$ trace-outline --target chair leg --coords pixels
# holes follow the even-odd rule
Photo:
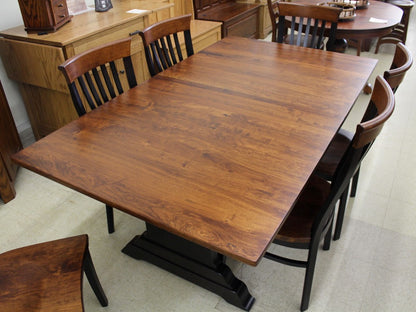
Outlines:
[[[308,309],[309,304],[312,285],[317,255],[318,249],[318,245],[314,246],[312,246],[309,252],[307,261],[305,277],[302,297],[301,306],[301,311],[304,311]]]
[[[106,205],[106,213],[107,217],[108,233],[110,234],[114,232],[115,231],[114,224],[114,218],[113,207]]]
[[[325,235],[324,241],[323,250],[328,250],[330,249],[331,241],[333,226],[334,217],[332,217],[331,223],[327,232]]]
[[[359,167],[353,177],[352,185],[351,188],[350,197],[355,197],[357,188],[358,180],[360,171],[360,167]]]
[[[341,232],[342,228],[345,211],[348,195],[349,187],[349,183],[341,196],[339,203],[338,211],[336,223],[334,234],[334,240],[338,240],[340,237]]]
[[[85,254],[83,266],[83,269],[92,288],[100,303],[103,307],[108,306],[108,300],[105,294],[97,275],[93,264],[89,250],[87,247]]]
[[[375,54],[377,54],[379,49],[379,47],[381,44],[381,37],[379,37],[377,41],[375,52]]]

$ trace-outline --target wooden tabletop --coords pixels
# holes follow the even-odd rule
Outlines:
[[[350,38],[368,38],[381,36],[391,31],[391,28],[398,24],[401,20],[403,12],[400,8],[391,4],[375,0],[369,0],[369,4],[367,8],[356,9],[356,15],[353,19],[341,20],[338,24],[337,33],[337,37],[349,39]],[[294,2],[313,4],[315,4],[326,1],[308,0],[294,0]],[[370,21],[371,18],[386,21],[378,23]]]
[[[256,266],[286,217],[331,139],[343,122],[374,68],[377,60],[242,38],[229,37],[215,44],[53,133],[13,156],[20,165],[148,222],[156,226],[208,248],[252,265]]]

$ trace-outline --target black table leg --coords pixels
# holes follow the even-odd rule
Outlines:
[[[249,292],[247,286],[241,281],[235,277],[230,268],[226,265],[224,256],[165,231],[158,228],[147,223],[147,231],[141,235],[135,237],[123,248],[122,252],[136,259],[147,261],[183,278],[209,290],[219,295],[231,304],[247,311],[249,311],[256,299]]]

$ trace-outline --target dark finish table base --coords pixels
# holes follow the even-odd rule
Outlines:
[[[147,230],[142,235],[134,237],[123,249],[122,252],[138,260],[144,260],[160,267],[219,295],[229,303],[244,310],[249,311],[254,303],[255,299],[249,292],[247,286],[241,281],[235,277],[230,268],[226,265],[224,256],[153,226],[147,223]]]

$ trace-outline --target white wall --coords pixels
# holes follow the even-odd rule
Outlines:
[[[13,115],[19,134],[30,126],[30,125],[26,111],[16,83],[13,81],[9,80],[6,73],[2,62],[0,60],[0,79],[6,94],[7,99]],[[20,9],[17,0],[1,0],[2,6],[0,13],[0,30],[2,30],[17,26],[23,24]]]

